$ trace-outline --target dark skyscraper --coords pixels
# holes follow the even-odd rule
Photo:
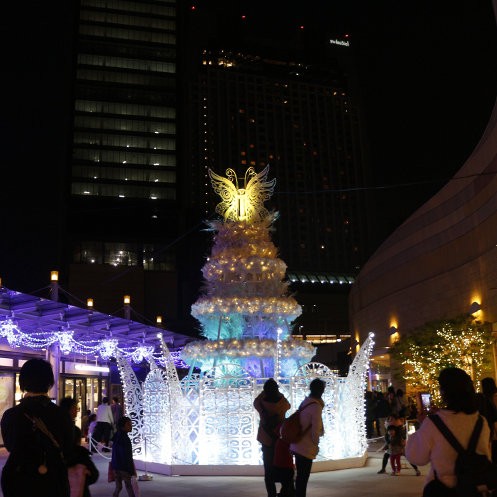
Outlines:
[[[62,179],[66,199],[61,210],[65,235],[62,251],[66,266],[59,268],[62,284],[77,299],[93,298],[99,311],[118,313],[124,293],[132,296],[132,309],[149,321],[162,314],[165,325],[185,332],[196,326],[190,315],[190,305],[196,300],[202,281],[200,270],[213,241],[203,221],[213,218],[217,199],[208,180],[208,167],[222,175],[229,166],[242,178],[249,166],[259,171],[270,163],[270,177],[277,178],[277,188],[267,207],[280,212],[273,237],[288,268],[288,275],[304,309],[298,328],[312,334],[348,334],[346,298],[351,281],[368,254],[371,206],[361,186],[367,184],[368,165],[360,105],[355,93],[349,43],[346,37],[311,39],[303,34],[283,32],[269,40],[262,32],[238,29],[235,9],[197,11],[187,4],[170,1],[105,2],[82,0],[75,16],[74,59],[69,157]],[[317,49],[326,56],[314,57]]]
[[[96,0],[82,0],[79,11],[74,96],[74,121],[70,175],[70,198],[67,220],[69,239],[68,254],[70,258],[69,287],[76,295],[97,290],[96,302],[108,310],[118,305],[116,288],[133,296],[134,306],[150,318],[166,313],[168,317],[176,317],[176,262],[175,247],[170,247],[179,230],[178,202],[177,97],[176,1],[154,1],[100,2]]]
[[[85,0],[77,4],[61,3],[47,11],[39,9],[25,28],[39,44],[28,43],[15,26],[6,32],[11,47],[26,47],[24,52],[7,53],[5,69],[16,76],[8,93],[21,96],[6,103],[7,116],[16,116],[5,127],[5,162],[23,187],[6,192],[3,228],[10,236],[3,239],[4,245],[17,243],[16,261],[5,265],[1,275],[5,283],[29,291],[40,287],[39,271],[47,282],[49,269],[59,269],[61,286],[82,301],[92,296],[99,311],[118,312],[124,294],[131,294],[133,308],[150,320],[162,314],[166,326],[178,325],[183,319],[191,329],[190,308],[202,284],[201,268],[213,241],[204,221],[213,218],[217,199],[207,178],[207,167],[222,175],[229,166],[242,177],[250,165],[259,171],[269,163],[271,178],[277,178],[276,191],[266,207],[281,212],[273,234],[299,302],[313,313],[312,332],[332,333],[347,329],[347,288],[377,243],[376,218],[369,198],[372,194],[390,218],[406,208],[387,199],[401,197],[401,189],[371,191],[376,181],[386,181],[385,173],[371,167],[363,117],[365,108],[371,113],[371,87],[363,71],[357,79],[356,69],[374,70],[375,52],[402,53],[398,39],[374,37],[373,26],[348,36],[347,27],[360,25],[372,9],[355,11],[353,23],[343,21],[326,2],[318,2],[321,15],[290,7],[281,10],[281,3],[210,1],[193,3],[164,1],[100,2]],[[386,79],[376,78],[381,97],[375,100],[374,119],[369,116],[369,136],[375,131],[374,151],[381,150],[382,163],[398,157],[397,174],[412,156],[399,154],[400,141],[378,141],[380,131],[370,125],[381,118],[389,96],[401,92],[390,83],[398,65],[404,68],[408,61],[391,56]],[[360,50],[371,57],[361,66],[355,58]],[[395,136],[397,121],[389,120],[390,135]],[[421,96],[416,91],[403,101],[404,105]],[[30,175],[24,174],[16,165],[30,165]],[[359,99],[369,93],[369,108]],[[36,206],[29,212],[26,197]],[[38,129],[28,137],[30,126]]]
[[[228,167],[235,169],[242,184],[246,168],[253,167],[258,171],[270,164],[270,176],[277,179],[276,191],[266,206],[280,212],[273,236],[282,258],[288,266],[288,276],[305,311],[297,324],[303,333],[346,335],[348,331],[346,302],[348,289],[370,249],[369,233],[374,217],[366,190],[361,187],[367,184],[369,171],[366,142],[348,37],[311,40],[304,35],[283,33],[270,39],[261,33],[248,35],[242,26],[227,38],[223,29],[228,23],[225,12],[198,13],[194,11],[185,13],[187,19],[186,44],[191,54],[188,58],[186,90],[187,130],[186,161],[192,195],[188,198],[193,211],[211,217],[216,200],[209,181],[208,168],[222,175]],[[236,27],[237,19],[232,15],[231,25]],[[317,61],[316,50],[321,52]]]
[[[206,50],[196,78],[192,78],[189,111],[191,185],[196,185],[191,198],[208,215],[213,203],[207,172],[209,168],[222,175],[227,167],[234,168],[241,179],[249,166],[259,171],[269,163],[271,176],[277,179],[275,194],[267,204],[281,213],[274,236],[283,258],[291,269],[314,272],[354,274],[363,262],[368,250],[367,229],[370,222],[366,194],[359,188],[367,182],[367,169],[363,133],[358,105],[344,74],[339,74],[331,59],[329,67],[320,68],[292,59],[271,59],[265,55],[219,50],[214,53]]]

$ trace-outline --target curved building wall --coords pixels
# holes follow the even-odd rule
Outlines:
[[[392,340],[390,331],[394,325],[400,334],[430,321],[470,312],[471,303],[475,301],[482,305],[478,319],[489,321],[497,327],[497,104],[482,138],[470,157],[450,182],[403,223],[377,250],[362,269],[351,289],[349,303],[351,329],[357,340],[362,344],[370,331],[375,332],[376,354],[384,352]],[[497,4],[494,0],[494,12]]]

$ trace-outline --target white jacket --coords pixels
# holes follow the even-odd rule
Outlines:
[[[319,451],[319,439],[324,433],[322,418],[322,411],[325,403],[322,400],[310,397],[306,397],[300,405],[299,409],[301,409],[309,404],[312,404],[300,413],[300,417],[302,429],[305,430],[304,435],[300,441],[295,443],[290,444],[290,451],[310,459],[314,459],[317,455]]]
[[[112,410],[110,405],[106,404],[100,404],[97,409],[96,416],[96,421],[99,422],[104,422],[109,423],[112,427],[114,424],[114,420]]]
[[[454,469],[457,453],[430,419],[426,417],[419,429],[408,437],[405,451],[406,457],[410,463],[417,465],[425,465],[431,462],[431,467],[426,478],[427,483],[433,479],[435,470],[438,479],[448,487],[453,488],[456,484],[456,477],[454,473]],[[466,448],[478,417],[479,413],[468,414],[441,409],[437,413],[464,448]],[[484,422],[478,443],[475,452],[486,455],[491,460],[490,435],[488,423]]]

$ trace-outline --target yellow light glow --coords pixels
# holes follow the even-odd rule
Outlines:
[[[481,305],[482,299],[480,292],[476,291],[472,293],[469,303],[467,304],[470,305],[474,302]]]
[[[94,302],[92,298],[88,298],[87,301],[87,307],[93,308],[92,307],[94,306]]]
[[[58,281],[58,271],[57,271],[53,270],[55,271],[51,271],[50,276],[50,280],[53,281]]]
[[[131,297],[129,295],[125,295],[124,298],[124,303],[125,305],[129,305],[131,301]]]
[[[245,173],[244,180],[244,188],[238,188],[238,178],[235,171],[229,167],[226,171],[227,178],[218,175],[210,169],[208,171],[214,191],[221,196],[222,200],[216,207],[216,212],[224,217],[224,220],[251,222],[258,219],[263,219],[268,215],[268,211],[264,208],[263,203],[265,200],[269,199],[273,192],[276,180],[267,181],[267,176],[269,172],[269,164],[262,172],[256,173],[253,167],[248,168]]]

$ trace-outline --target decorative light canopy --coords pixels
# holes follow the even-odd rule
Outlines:
[[[17,324],[12,319],[8,318],[0,323],[0,338],[6,338],[10,347],[15,348],[23,347],[41,350],[57,344],[63,356],[72,353],[87,356],[98,356],[105,361],[111,358],[120,355],[131,360],[137,364],[148,358],[153,356],[155,347],[149,344],[140,344],[135,347],[126,346],[120,348],[118,339],[112,338],[106,338],[98,340],[76,340],[74,337],[74,331],[70,329],[62,330],[58,329],[54,331],[41,331],[34,333],[24,333]],[[175,357],[175,362],[178,367],[184,367],[184,364],[179,356],[179,351]]]

